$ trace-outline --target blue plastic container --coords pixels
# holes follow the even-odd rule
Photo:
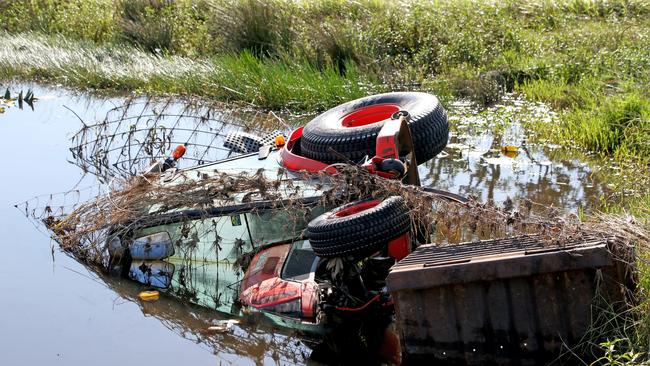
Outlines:
[[[131,257],[135,260],[160,260],[172,256],[174,253],[174,247],[168,232],[160,232],[135,239],[129,246]]]

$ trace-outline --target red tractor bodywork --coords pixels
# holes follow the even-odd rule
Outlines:
[[[398,178],[407,184],[419,185],[420,183],[417,171],[417,163],[413,151],[413,144],[410,132],[405,117],[401,116],[397,119],[391,119],[384,124],[377,137],[376,142],[375,156],[367,160],[362,166],[370,172],[385,178],[393,179]],[[288,142],[283,146],[280,152],[281,164],[286,168],[293,171],[305,171],[312,173],[325,172],[331,174],[336,173],[336,165],[331,165],[299,155],[296,148],[302,135],[303,127],[300,127],[291,132]],[[397,176],[393,173],[381,170],[380,166],[382,162],[389,159],[393,159],[406,162],[406,173],[402,176]],[[349,123],[362,123],[364,116],[358,116],[360,120],[356,119]]]
[[[298,278],[284,278],[283,271],[289,256],[295,248],[290,244],[282,244],[278,245],[272,245],[256,254],[247,269],[241,282],[239,298],[242,304],[262,312],[269,313],[303,322],[318,323],[318,316],[320,296],[320,288],[315,279],[315,273],[316,265],[309,264],[310,269],[305,275]],[[409,234],[406,233],[390,241],[387,246],[388,255],[399,261],[411,252],[411,242]],[[337,310],[345,312],[355,312],[362,311],[370,303],[378,300],[378,297],[372,299],[365,305],[358,308],[337,308]],[[314,256],[314,262],[320,259]]]
[[[263,311],[294,318],[304,321],[315,322],[316,312],[318,301],[318,286],[314,279],[313,275],[301,280],[282,278],[282,270],[293,244],[282,244],[273,246],[256,254],[250,264],[245,274],[240,287],[240,300],[242,304]]]
[[[240,287],[240,300],[242,304],[260,311],[311,323],[317,323],[320,297],[320,289],[315,279],[316,264],[298,278],[284,275],[284,268],[292,252],[299,249],[292,244],[270,245],[255,255],[247,269]],[[360,166],[374,174],[391,179],[400,179],[407,184],[420,185],[412,140],[407,121],[408,114],[400,111],[396,105],[377,105],[358,110],[342,118],[341,122],[344,126],[352,128],[386,120],[376,139],[375,156],[368,159]],[[298,150],[304,127],[299,127],[293,131],[280,151],[280,163],[289,170],[313,173],[325,172],[329,174],[336,174],[338,164],[328,164],[302,156]],[[410,253],[412,245],[409,232],[387,242],[387,254],[399,261]],[[349,312],[363,311],[370,303],[378,300],[381,296],[376,296],[360,308],[336,308],[340,311]],[[384,169],[386,160],[401,169],[394,170]],[[368,201],[365,206],[355,206],[356,209],[364,209],[378,203],[380,201]],[[354,212],[341,211],[338,215],[353,214]],[[320,259],[314,256],[315,262]]]
[[[280,154],[281,164],[286,168],[293,171],[306,171],[310,173],[317,173],[323,171],[331,174],[336,172],[335,167],[316,160],[310,159],[302,156],[296,153],[294,153],[296,145],[299,141],[302,135],[303,127],[300,127],[291,132],[288,142],[281,149]]]

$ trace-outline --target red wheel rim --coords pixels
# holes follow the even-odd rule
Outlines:
[[[378,200],[369,201],[358,203],[346,208],[336,212],[331,216],[337,218],[350,216],[377,206],[381,202]]]
[[[348,127],[348,128],[368,125],[389,119],[394,113],[400,110],[399,106],[392,104],[377,104],[360,108],[353,111],[341,118],[341,123],[343,127]]]

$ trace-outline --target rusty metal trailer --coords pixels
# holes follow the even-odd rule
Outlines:
[[[445,246],[423,245],[393,267],[387,279],[388,289],[395,301],[397,324],[405,360],[413,363],[428,362],[455,364],[541,364],[555,359],[564,351],[578,343],[590,327],[592,316],[592,300],[599,293],[612,303],[625,303],[625,284],[630,282],[624,263],[615,258],[606,239],[581,238],[563,246],[551,245],[537,236],[527,236]]]

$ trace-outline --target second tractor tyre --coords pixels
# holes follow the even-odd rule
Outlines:
[[[408,208],[403,198],[399,196],[392,196],[382,201],[376,200],[367,200],[354,202],[334,209],[319,216],[311,221],[307,227],[307,234],[314,252],[319,256],[325,258],[347,256],[362,257],[373,253],[381,249],[389,241],[409,231],[411,222]]]

